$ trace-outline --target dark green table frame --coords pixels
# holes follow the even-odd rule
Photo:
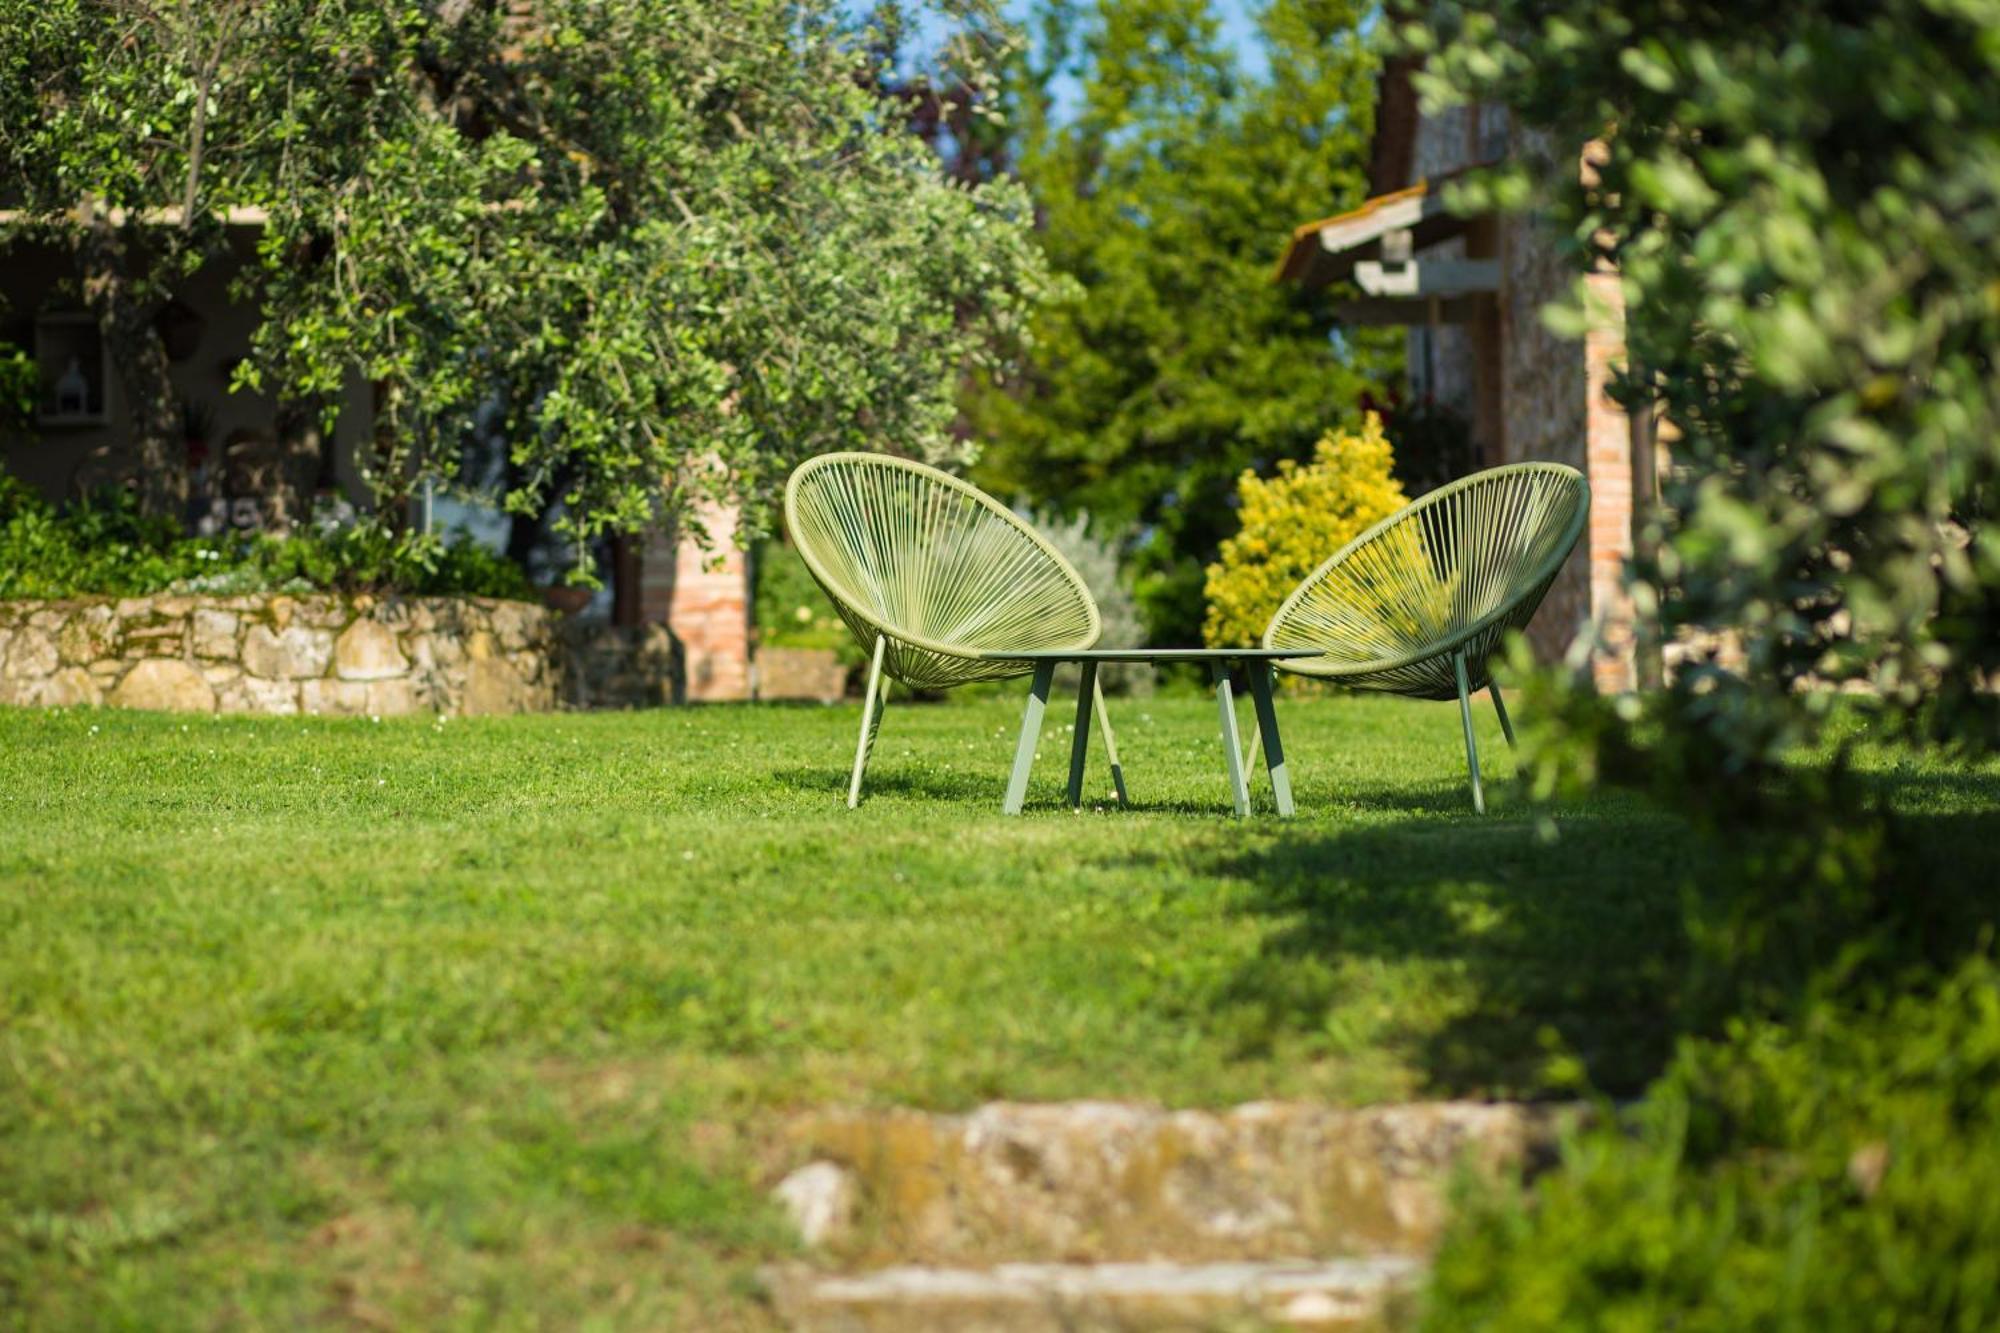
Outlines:
[[[1071,808],[1081,806],[1093,701],[1097,699],[1117,798],[1121,807],[1128,803],[1122,768],[1095,681],[1101,663],[1201,662],[1208,665],[1218,705],[1222,744],[1235,814],[1241,818],[1250,814],[1250,801],[1231,683],[1231,668],[1241,668],[1248,680],[1255,706],[1257,729],[1279,816],[1290,817],[1295,811],[1273,700],[1272,662],[1320,656],[1319,650],[1227,649],[1092,649],[983,654],[990,659],[1030,663],[1034,666],[1013,768],[1003,806],[1004,814],[1021,813],[1055,669],[1062,663],[1076,662],[1081,669],[1067,796]]]

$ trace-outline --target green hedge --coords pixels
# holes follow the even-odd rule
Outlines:
[[[1442,1245],[1423,1328],[1433,1333],[1467,1330],[1678,1330],[1687,1333],[1787,1330],[1839,1333],[1885,1330],[1961,1331],[2000,1329],[2000,967],[1979,956],[1936,987],[1842,1009],[1822,1005],[1798,1023],[1740,1022],[1721,1040],[1688,1044],[1641,1104],[1572,1140],[1561,1163],[1526,1193],[1485,1195],[1470,1201]]]
[[[324,532],[280,537],[256,533],[189,538],[171,521],[142,517],[129,497],[113,492],[58,510],[14,478],[0,475],[0,598],[51,598],[81,596],[132,596],[174,591],[226,595],[279,591],[398,592],[435,595],[474,595],[532,600],[536,594],[521,568],[459,534],[450,538],[392,531],[369,521]]]

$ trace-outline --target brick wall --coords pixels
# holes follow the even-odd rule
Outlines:
[[[709,505],[699,512],[713,549],[705,553],[695,542],[659,532],[649,536],[640,559],[639,619],[646,624],[665,624],[681,646],[686,701],[744,700],[750,698],[750,657],[747,558],[735,544],[737,512]]]
[[[1588,390],[1586,401],[1586,472],[1592,488],[1592,510],[1584,541],[1588,548],[1591,607],[1600,624],[1603,642],[1591,661],[1598,688],[1606,692],[1630,689],[1636,684],[1632,650],[1632,607],[1621,586],[1622,565],[1632,550],[1632,459],[1629,418],[1604,392],[1612,376],[1625,360],[1622,331],[1623,299],[1616,273],[1599,273],[1587,279],[1592,295],[1618,315],[1618,327],[1594,329],[1584,340],[1584,361]]]

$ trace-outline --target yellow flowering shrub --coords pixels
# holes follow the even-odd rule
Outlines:
[[[1330,432],[1318,442],[1311,462],[1281,461],[1277,476],[1265,480],[1246,470],[1239,483],[1241,529],[1220,545],[1220,561],[1206,569],[1204,638],[1210,646],[1247,646],[1257,643],[1274,612],[1300,581],[1342,546],[1408,502],[1391,471],[1392,451],[1377,414],[1367,413],[1359,432]]]

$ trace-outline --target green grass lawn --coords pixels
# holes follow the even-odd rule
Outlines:
[[[1292,1096],[1340,1100],[1542,1094],[1548,1054],[1569,1052],[1614,1092],[1639,1087],[1669,1048],[1681,958],[1679,887],[1703,868],[1683,829],[1640,805],[1610,797],[1535,820],[1508,787],[1498,729],[1482,710],[1493,815],[1470,815],[1455,707],[1369,699],[1282,701],[1302,818],[1229,820],[1210,702],[1191,696],[1114,704],[1135,810],[1059,807],[1067,739],[1051,724],[1025,818],[997,813],[1019,713],[1011,690],[941,706],[892,705],[860,812],[842,807],[856,709],[739,707],[471,721],[224,720],[0,710],[0,1321],[47,1327],[390,1326],[765,1327],[749,1274],[789,1245],[762,1192],[785,1161],[777,1132],[789,1110],[832,1103],[961,1107],[991,1098],[1131,1097],[1185,1105]],[[2000,775],[1874,755],[1870,769],[1958,874],[2000,845]]]

